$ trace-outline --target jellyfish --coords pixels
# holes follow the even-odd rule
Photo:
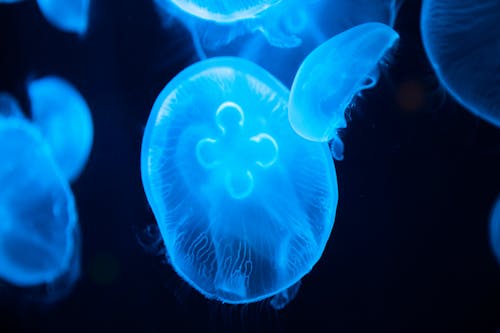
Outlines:
[[[371,88],[377,83],[379,76],[379,70],[378,65],[398,40],[399,36],[395,31],[385,24],[372,22],[357,26],[335,36],[314,50],[304,61],[297,73],[291,89],[289,107],[289,120],[292,127],[299,135],[311,141],[326,142],[333,141],[332,148],[334,157],[342,160],[343,152],[343,145],[338,135],[338,130],[346,127],[345,112],[357,94],[362,90]]]
[[[496,0],[424,0],[421,15],[421,30],[424,47],[431,64],[439,80],[452,97],[472,113],[500,128],[500,37],[500,2]]]
[[[75,245],[75,234],[77,226],[77,216],[74,198],[67,181],[52,158],[51,151],[38,131],[26,119],[1,116],[0,121],[0,153],[2,160],[0,167],[0,232],[0,278],[15,286],[28,287],[52,284],[64,276],[72,275],[71,270],[75,268],[75,252],[79,253]]]
[[[23,118],[24,116],[21,108],[17,100],[11,94],[4,92],[0,92],[0,118],[11,118],[9,117],[18,118]]]
[[[80,175],[89,157],[93,141],[93,125],[90,110],[85,100],[74,86],[62,78],[50,76],[28,82],[27,89],[31,104],[31,111],[33,122],[40,130],[51,149],[54,157],[59,167],[66,179],[73,181]]]
[[[300,44],[300,40],[289,30],[280,23],[279,17],[292,6],[298,6],[303,1],[293,0],[214,0],[209,1],[191,0],[155,0],[161,14],[166,17],[174,16],[183,21],[195,36],[199,36],[205,44],[212,48],[227,44],[239,36],[250,33],[260,32],[270,44],[282,47],[294,47]],[[312,0],[304,0],[309,3]]]
[[[297,282],[312,269],[321,256],[333,226],[338,197],[337,183],[335,169],[326,144],[308,141],[295,134],[287,121],[288,90],[275,78],[259,66],[241,58],[219,57],[198,62],[184,70],[167,85],[157,98],[148,120],[142,144],[141,165],[143,184],[147,198],[155,216],[172,267],[187,282],[206,297],[233,304],[250,303],[284,293],[282,299],[290,300]],[[285,302],[278,300],[281,308]]]
[[[61,30],[74,33],[81,35],[85,34],[88,28],[88,23],[90,0],[36,0],[39,8],[44,16],[52,25]],[[23,2],[27,0],[0,0],[0,3],[12,3]]]
[[[491,213],[490,220],[490,244],[494,254],[500,264],[500,195],[495,203]]]
[[[245,58],[263,67],[285,84],[290,87],[296,72],[302,62],[309,53],[321,44],[336,34],[360,24],[370,22],[380,22],[393,27],[398,11],[403,0],[283,0],[267,8],[255,19],[222,24],[217,24],[211,21],[195,19],[191,15],[185,16],[174,11],[162,10],[172,13],[186,25],[192,36],[196,53],[200,59],[204,59],[218,56],[235,56]],[[255,22],[263,22],[258,30],[250,29],[255,26]],[[268,29],[269,24],[280,29]]]

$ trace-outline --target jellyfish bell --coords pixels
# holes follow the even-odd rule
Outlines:
[[[283,292],[294,285],[309,272],[321,256],[333,225],[338,197],[335,169],[326,144],[310,142],[293,133],[287,119],[288,90],[278,81],[259,66],[240,58],[222,57],[199,62],[184,70],[167,85],[157,98],[147,123],[142,146],[141,167],[144,189],[155,216],[172,266],[181,277],[206,297],[229,303],[247,303],[261,300]]]
[[[352,103],[354,98],[360,91],[373,87],[378,80],[379,74],[378,65],[399,39],[398,34],[391,28],[385,24],[372,22],[359,25],[335,36],[315,49],[304,61],[297,72],[291,90],[289,106],[289,120],[292,127],[299,135],[311,141],[328,142],[335,139],[334,154],[338,157],[343,155],[343,147],[338,138],[338,130],[346,127],[345,111]]]
[[[231,25],[222,25],[206,24],[197,29],[191,29],[194,25],[184,20],[192,34],[196,52],[200,59],[204,59],[219,56],[235,56],[247,59],[262,66],[287,86],[291,86],[294,76],[303,60],[317,47],[333,36],[357,25],[369,22],[378,22],[393,26],[395,22],[402,0],[345,0],[325,1],[309,0],[305,1],[295,0],[285,0],[263,11],[261,17],[249,21],[254,27],[259,26],[258,33],[243,33],[254,31],[245,26],[245,19],[239,23],[243,26],[239,29]],[[264,24],[255,24],[264,20]],[[267,20],[270,24],[266,25]]]
[[[500,195],[495,202],[490,216],[490,225],[489,223],[490,228],[489,232],[490,236],[490,244],[494,254],[498,262],[500,263]]]
[[[51,24],[59,29],[64,31],[76,33],[80,35],[84,35],[88,28],[88,24],[90,4],[90,0],[66,0],[62,1],[58,0],[37,0],[38,6],[45,17]]]
[[[31,104],[31,111],[33,122],[40,130],[51,149],[54,157],[64,175],[68,180],[73,181],[80,175],[89,157],[93,141],[93,126],[90,109],[85,100],[75,87],[64,79],[54,76],[49,76],[28,82],[27,89]]]
[[[16,98],[10,94],[5,92],[0,92],[0,117],[5,119],[6,118],[24,118],[24,115],[20,106]]]
[[[500,41],[499,37],[500,2],[496,0],[477,1],[473,0],[424,0],[421,15],[421,31],[424,48],[431,64],[440,82],[457,101],[474,114],[500,128]]]
[[[259,31],[270,44],[282,47],[295,47],[300,44],[300,40],[289,30],[284,29],[280,22],[282,17],[291,7],[300,5],[301,1],[295,0],[239,0],[235,1],[225,0],[200,1],[190,0],[155,0],[160,13],[165,17],[173,16],[181,20],[191,32],[196,44],[200,44],[199,50],[203,53],[202,48],[215,49],[227,44],[241,36]]]
[[[18,287],[30,287],[54,282],[71,268],[71,264],[75,249],[74,231],[77,223],[77,215],[73,195],[67,182],[52,159],[51,152],[36,129],[25,120],[14,118],[0,119],[0,153],[3,161],[0,165],[0,182],[2,186],[0,194],[0,278]]]

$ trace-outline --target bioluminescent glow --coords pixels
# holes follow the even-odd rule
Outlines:
[[[496,201],[493,207],[490,218],[490,242],[493,252],[497,259],[500,264],[500,196]]]
[[[496,126],[500,126],[500,37],[500,0],[424,0],[421,17],[421,30],[424,47],[430,61],[441,83],[459,103],[478,116]]]
[[[184,70],[167,85],[158,97],[150,115],[143,140],[141,168],[145,192],[154,213],[166,247],[170,263],[179,275],[205,296],[229,303],[246,303],[260,300],[283,292],[287,293],[282,299],[290,300],[292,294],[286,291],[309,272],[321,256],[333,226],[338,197],[336,173],[326,144],[307,141],[295,134],[288,122],[287,111],[289,92],[279,81],[257,65],[242,59],[226,57],[202,61]],[[285,306],[281,299],[276,304]]]
[[[292,128],[301,136],[312,141],[327,142],[335,139],[334,151],[334,157],[341,158],[343,154],[343,146],[337,135],[338,130],[346,127],[345,112],[355,97],[361,90],[373,87],[378,80],[379,74],[378,64],[399,39],[399,35],[390,27],[381,23],[367,23],[355,27],[335,36],[314,50],[305,60],[299,69],[294,80],[290,95],[289,112],[289,118]]]
[[[41,11],[44,16],[52,25],[61,30],[76,33],[80,35],[85,34],[88,28],[88,20],[89,16],[90,0],[36,0]],[[20,2],[24,2],[27,0],[0,0],[0,4],[5,3],[10,4]]]
[[[93,141],[93,125],[90,110],[85,100],[74,86],[62,78],[50,76],[28,82],[27,88],[31,103],[31,110],[33,121],[40,130],[51,148],[54,157],[66,179],[73,181],[80,175],[89,157]]]
[[[190,20],[182,16],[177,15],[192,33],[195,49],[200,59],[204,59],[219,56],[235,56],[250,60],[266,69],[287,86],[291,86],[294,76],[302,62],[313,50],[333,36],[357,25],[370,22],[379,22],[393,27],[402,0],[302,0],[286,0],[265,10],[260,17],[249,22],[243,21],[231,24],[217,24]],[[256,22],[264,22],[258,30],[263,33],[252,33]]]
[[[7,118],[15,118],[15,117],[19,118],[23,118],[24,116],[21,108],[17,100],[11,94],[4,92],[0,92],[0,117]]]
[[[77,227],[77,215],[73,195],[66,180],[53,160],[50,150],[37,130],[26,120],[18,118],[1,118],[0,123],[0,152],[2,159],[0,166],[0,183],[2,187],[0,194],[0,278],[12,284],[23,287],[29,287],[56,282],[62,276],[72,275],[67,272],[74,268],[75,252],[80,250],[75,248],[75,231]]]

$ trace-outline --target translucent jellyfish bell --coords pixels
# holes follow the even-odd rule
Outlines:
[[[288,90],[272,76],[255,64],[239,58],[214,58],[195,64],[183,71],[166,86],[155,102],[147,124],[142,147],[141,167],[144,188],[160,229],[172,266],[180,276],[205,296],[229,303],[246,303],[256,301],[281,293],[287,293],[276,302],[281,307],[292,298],[296,289],[286,292],[309,272],[321,256],[333,226],[338,196],[335,170],[326,145],[305,140],[294,133],[287,120]]]
[[[54,26],[64,31],[73,32],[82,35],[87,31],[89,14],[90,0],[36,0],[39,6],[46,19]]]
[[[289,108],[289,118],[291,126],[301,136],[312,141],[327,142],[335,139],[337,143],[334,147],[335,158],[341,158],[343,151],[343,146],[337,136],[337,130],[346,127],[345,112],[355,96],[362,90],[373,87],[378,80],[379,74],[378,65],[389,50],[399,39],[398,34],[390,27],[381,23],[366,23],[350,29],[335,36],[315,49],[304,61],[297,73],[291,89]]]
[[[423,43],[428,57],[441,83],[459,103],[481,118],[495,125],[500,126],[500,10],[500,0],[424,0],[421,17],[421,28]]]
[[[89,157],[93,141],[93,125],[90,110],[85,100],[73,85],[61,78],[50,76],[29,82],[27,87],[31,103],[31,111],[33,120],[40,130],[51,148],[54,157],[65,177],[71,181],[76,179],[82,171]]]
[[[24,116],[21,108],[18,102],[13,96],[8,93],[2,92],[0,92],[0,119],[3,118],[11,118],[9,117],[16,118],[23,118]]]
[[[75,241],[75,230],[77,226],[77,215],[73,196],[67,182],[52,159],[51,152],[39,133],[25,120],[17,118],[0,118],[0,154],[2,158],[0,165],[0,229],[0,278],[18,286],[27,287],[54,282],[74,267]]]
[[[490,222],[490,242],[492,250],[498,261],[500,264],[500,195],[494,205],[491,213]]]

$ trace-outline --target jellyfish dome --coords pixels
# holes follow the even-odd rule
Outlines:
[[[379,72],[378,65],[386,54],[388,50],[392,48],[399,38],[398,34],[391,28],[385,24],[372,22],[359,25],[335,36],[315,49],[304,61],[298,70],[291,89],[289,108],[289,116],[290,124],[297,133],[308,140],[326,142],[336,139],[338,130],[346,127],[345,112],[355,96],[362,90],[373,87],[378,82]],[[343,152],[342,143],[338,140],[335,154],[340,158]]]
[[[500,126],[500,37],[500,0],[424,0],[421,17],[421,30],[424,47],[431,64],[441,83],[457,101],[473,113],[496,126]]]
[[[24,116],[21,108],[18,102],[15,97],[14,98],[11,94],[4,92],[0,92],[0,117],[3,118],[11,118],[9,117],[18,118],[23,118]]]
[[[0,183],[2,187],[0,191],[0,278],[12,284],[22,287],[28,287],[53,282],[70,270],[74,264],[75,242],[74,236],[77,223],[77,215],[73,196],[68,184],[53,161],[50,150],[34,127],[25,120],[17,118],[1,118],[0,123],[0,153],[2,160],[0,167]]]
[[[497,259],[500,264],[500,195],[495,203],[491,213],[490,222],[490,242],[493,252]]]
[[[28,93],[31,104],[31,110],[33,121],[40,130],[51,149],[54,157],[65,177],[71,181],[75,180],[81,173],[89,157],[93,141],[93,125],[90,110],[85,100],[74,86],[62,78],[51,76],[50,76],[28,82]]]
[[[47,20],[53,25],[59,29],[69,32],[73,32],[82,35],[87,31],[89,14],[90,0],[37,0],[38,6]]]
[[[335,169],[327,145],[308,141],[295,134],[287,120],[288,91],[282,84],[260,67],[243,59],[223,57],[203,61],[193,65],[183,71],[166,86],[155,102],[147,124],[142,146],[141,167],[145,191],[156,218],[172,266],[181,277],[205,296],[229,303],[248,303],[276,295],[292,287],[311,269],[321,256],[333,226],[338,197]]]

